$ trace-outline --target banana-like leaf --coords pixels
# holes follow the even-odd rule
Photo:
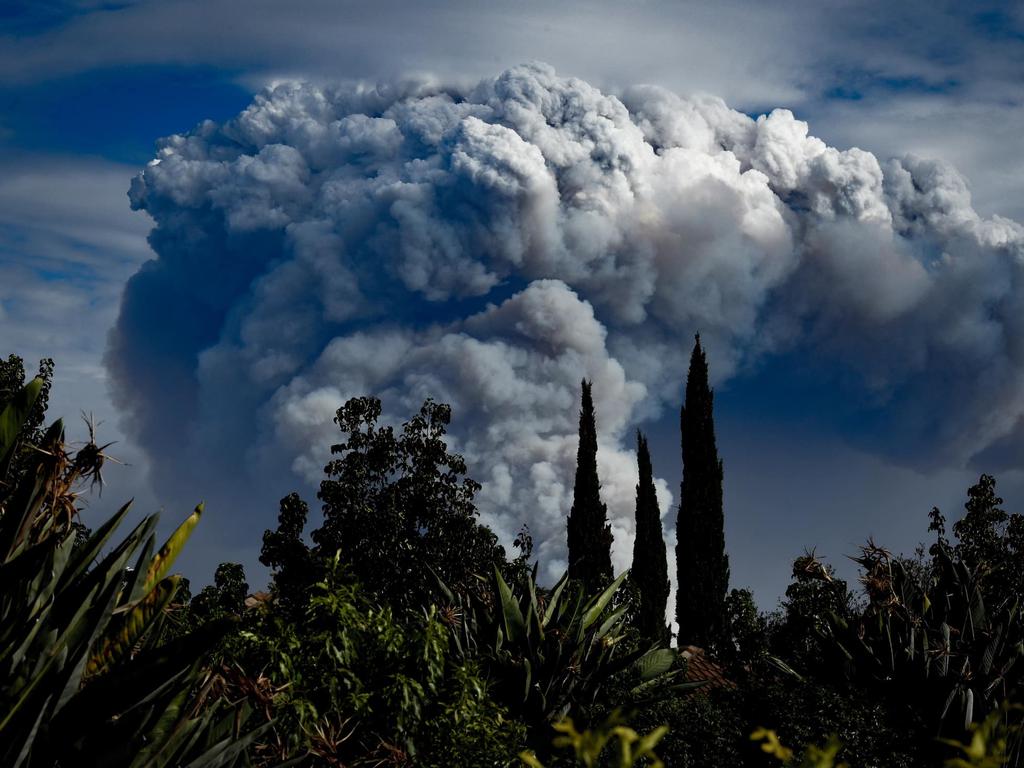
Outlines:
[[[647,652],[636,662],[637,671],[641,680],[648,681],[667,673],[671,669],[677,658],[677,653],[671,649],[663,648],[658,648]]]
[[[204,506],[201,502],[195,508],[193,512],[175,531],[153,559],[148,570],[142,591],[144,593],[149,593],[157,583],[166,576],[184,546],[192,531],[198,523],[202,514]]]

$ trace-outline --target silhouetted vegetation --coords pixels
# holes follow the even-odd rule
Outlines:
[[[652,464],[646,438],[638,431],[637,436],[637,455],[639,479],[636,489],[635,536],[630,581],[635,590],[637,604],[634,619],[639,635],[649,641],[668,645],[669,629],[666,624],[666,615],[670,586],[660,510],[657,499]]]
[[[698,335],[692,352],[683,405],[680,414],[683,473],[677,522],[677,593],[676,616],[680,644],[692,644],[715,649],[720,643],[725,617],[725,600],[729,582],[728,557],[725,550],[723,504],[723,466],[718,454],[714,429],[713,394],[710,388],[707,360]]]
[[[597,467],[597,430],[590,382],[584,380],[581,384],[581,408],[579,420],[579,440],[572,506],[567,519],[568,577],[580,582],[587,593],[595,593],[611,582],[613,576],[611,558],[612,533],[607,521],[607,509],[600,496],[600,484]]]
[[[77,520],[80,496],[98,480],[106,454],[93,440],[75,452],[67,446],[59,420],[47,428],[39,404],[51,367],[29,383],[13,357],[0,402],[0,460],[7,469],[0,496],[0,751],[3,765],[54,768],[61,766],[644,766],[1019,766],[1020,708],[1024,624],[1020,609],[1024,517],[1004,511],[993,478],[985,474],[969,491],[964,515],[950,527],[937,508],[928,515],[929,543],[907,558],[870,541],[854,556],[862,577],[853,589],[811,550],[794,559],[792,581],[777,611],[761,613],[748,589],[725,590],[721,498],[722,470],[714,439],[706,360],[697,344],[683,414],[685,458],[695,457],[683,484],[690,524],[678,531],[687,574],[710,570],[689,589],[688,639],[701,638],[706,647],[669,648],[665,623],[667,584],[665,550],[648,446],[638,434],[637,538],[633,571],[612,576],[600,568],[569,573],[553,585],[539,583],[528,531],[522,531],[511,559],[479,519],[472,499],[479,488],[443,439],[452,414],[446,406],[429,401],[398,430],[378,424],[382,404],[373,398],[354,398],[337,410],[341,434],[321,485],[322,523],[309,531],[309,507],[297,493],[281,499],[277,529],[264,533],[261,561],[272,570],[267,589],[252,591],[241,565],[224,562],[197,595],[169,569],[191,534],[201,535],[200,507],[158,548],[153,515],[118,539],[129,505],[90,533]],[[590,509],[592,532],[608,531],[597,477],[593,401],[585,383],[576,507]],[[582,539],[600,548],[603,563],[610,537]]]

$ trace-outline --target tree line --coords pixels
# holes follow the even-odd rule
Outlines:
[[[373,397],[353,398],[336,411],[339,433],[318,492],[319,515],[296,493],[279,501],[277,526],[263,535],[260,559],[272,572],[267,589],[252,591],[240,564],[221,563],[211,584],[193,594],[187,580],[172,573],[174,560],[192,535],[202,535],[200,506],[162,543],[152,514],[124,534],[130,504],[92,531],[77,519],[82,496],[102,481],[107,447],[91,439],[77,450],[65,442],[62,422],[45,423],[52,361],[28,382],[19,358],[0,363],[0,764],[33,768],[64,766],[716,766],[992,766],[1020,764],[1020,692],[1024,629],[1017,602],[1024,584],[1024,517],[1004,511],[990,475],[970,489],[964,514],[950,525],[937,508],[928,513],[929,542],[910,555],[896,555],[870,541],[856,555],[860,584],[851,587],[810,550],[793,559],[793,580],[776,611],[760,612],[749,590],[729,589],[722,497],[723,466],[717,450],[706,356],[696,339],[680,415],[683,474],[677,518],[677,643],[669,644],[667,558],[649,446],[637,433],[636,533],[631,570],[612,573],[611,536],[597,472],[597,428],[590,382],[581,387],[580,436],[573,501],[567,516],[568,573],[554,585],[540,584],[529,531],[523,529],[509,553],[479,520],[473,500],[480,487],[444,439],[453,414],[448,406],[431,400],[399,428],[381,423],[381,403]]]
[[[713,649],[723,638],[729,569],[725,544],[723,501],[723,465],[717,450],[714,424],[713,399],[706,356],[698,335],[693,346],[680,416],[682,479],[676,527],[677,598],[675,608],[679,646],[692,645]],[[590,381],[582,380],[579,444],[572,505],[567,521],[568,576],[581,582],[587,592],[594,593],[612,581],[611,547],[612,537],[605,506],[601,501],[597,462],[597,433]],[[669,590],[666,552],[650,454],[645,436],[637,431],[637,457],[639,480],[636,490],[635,536],[630,579],[637,594],[636,627],[644,639],[665,642],[669,633],[665,623]]]

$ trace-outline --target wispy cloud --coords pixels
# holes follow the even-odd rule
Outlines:
[[[41,357],[53,357],[57,362],[49,416],[64,418],[71,440],[85,439],[85,427],[79,418],[80,410],[91,412],[102,423],[101,438],[119,441],[112,453],[133,465],[128,471],[112,464],[107,473],[117,479],[121,504],[127,496],[136,496],[142,506],[152,509],[156,503],[145,482],[145,455],[123,436],[109,395],[107,372],[103,364],[108,331],[116,318],[124,283],[151,254],[145,238],[151,223],[146,215],[130,211],[124,194],[133,168],[104,162],[43,155],[8,160],[0,180],[0,341],[4,353],[21,354],[30,370]]]

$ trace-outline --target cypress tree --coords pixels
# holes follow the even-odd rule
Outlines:
[[[594,594],[612,581],[612,573],[610,551],[612,536],[610,527],[607,523],[607,510],[600,498],[600,485],[597,469],[597,437],[590,382],[582,380],[582,401],[579,423],[579,442],[572,508],[567,523],[568,565],[569,577],[581,582],[587,594]]]
[[[723,630],[729,574],[728,558],[725,550],[723,504],[723,467],[717,451],[713,417],[713,393],[709,387],[707,362],[698,333],[690,362],[684,401],[680,416],[683,471],[677,525],[677,569],[678,585],[676,610],[680,645],[691,644],[712,649]]]
[[[639,473],[639,481],[636,487],[636,526],[631,573],[630,577],[639,597],[639,605],[635,620],[637,628],[643,638],[650,641],[667,644],[670,635],[665,620],[670,585],[668,577],[666,551],[650,456],[647,441],[644,435],[637,431],[637,454]]]

